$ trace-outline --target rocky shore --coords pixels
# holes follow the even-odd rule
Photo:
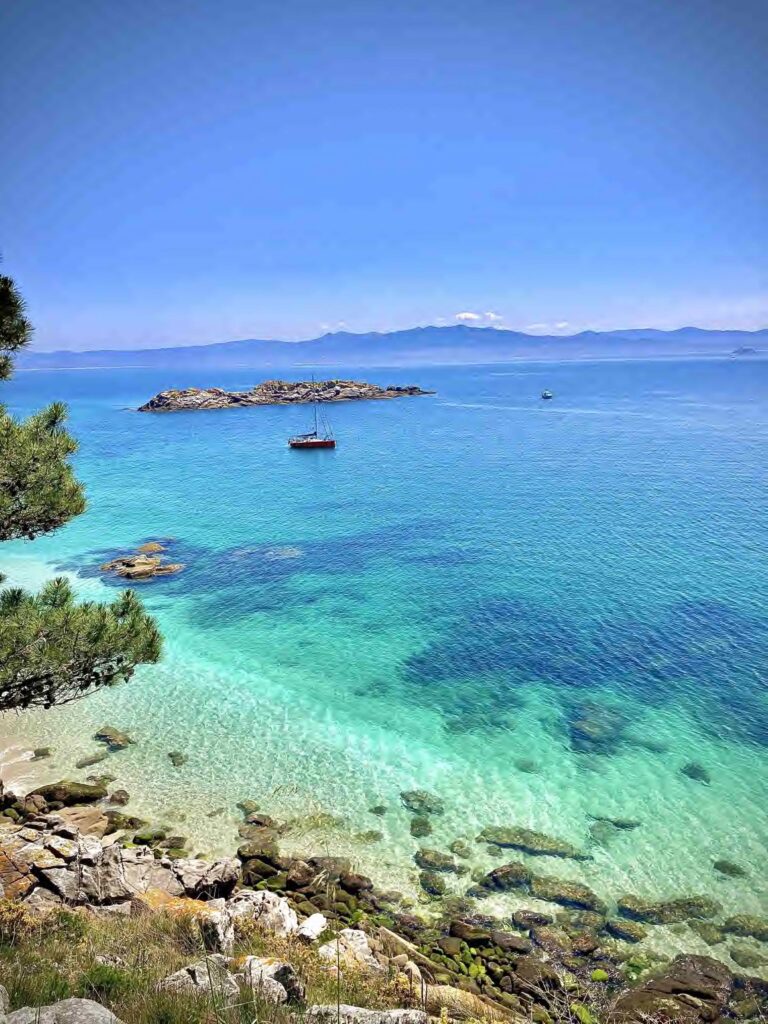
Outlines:
[[[215,387],[204,389],[197,388],[173,389],[160,392],[138,408],[139,412],[164,412],[205,410],[279,404],[305,404],[315,401],[326,402],[384,399],[434,394],[415,386],[380,386],[359,381],[334,379],[323,381],[305,381],[291,382],[279,380],[266,381],[244,392],[228,391]]]
[[[169,974],[159,985],[191,992],[207,990],[213,973],[232,999],[258,983],[261,995],[314,1021],[337,1020],[337,1006],[306,1005],[300,973],[290,961],[234,956],[237,935],[250,928],[306,945],[330,969],[355,968],[377,979],[401,979],[403,1009],[374,1011],[343,1005],[342,1016],[350,1024],[426,1024],[428,1016],[498,1020],[616,1024],[653,1019],[704,1023],[729,1018],[763,1020],[768,1010],[768,983],[748,973],[765,960],[750,947],[743,947],[745,973],[735,973],[714,957],[683,955],[670,962],[637,950],[650,925],[683,921],[698,925],[711,943],[731,941],[735,957],[741,940],[768,942],[768,919],[737,914],[715,925],[721,907],[707,896],[687,896],[653,904],[630,895],[619,897],[612,910],[585,885],[535,872],[514,859],[473,880],[466,897],[442,896],[440,882],[445,873],[460,873],[466,844],[453,843],[449,853],[422,846],[415,858],[428,899],[420,912],[398,892],[381,892],[347,860],[308,850],[301,856],[286,856],[279,847],[286,826],[261,812],[255,801],[242,801],[237,855],[211,862],[188,854],[186,839],[127,814],[128,793],[109,789],[110,776],[86,783],[64,780],[37,788],[25,796],[0,794],[0,882],[3,898],[41,917],[67,908],[89,916],[126,918],[162,914],[191,920],[202,937],[206,955]],[[581,859],[581,850],[540,833],[511,827],[485,829],[476,840],[543,858]],[[503,918],[483,913],[482,898],[514,889],[551,905],[551,912],[522,910]],[[442,801],[425,792],[401,793],[402,804],[417,818],[442,813]],[[107,726],[98,733],[101,745],[116,750],[132,739]],[[22,1024],[37,1019],[28,1007],[9,1014],[8,1024]],[[51,1010],[49,1021],[82,1019]]]

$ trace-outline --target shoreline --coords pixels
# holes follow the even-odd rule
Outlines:
[[[30,781],[30,789],[38,778],[42,783],[73,777],[83,780],[89,774],[116,769],[118,787],[125,783],[119,768],[121,763],[130,770],[127,786],[132,798],[129,809],[156,822],[165,822],[163,809],[176,801],[165,795],[166,777],[183,787],[190,785],[185,780],[199,777],[200,767],[180,769],[178,775],[158,776],[158,768],[165,764],[170,744],[153,752],[147,748],[147,737],[137,733],[138,744],[129,751],[110,755],[110,759],[73,775],[71,765],[78,757],[93,751],[92,727],[102,725],[105,712],[98,709],[98,698],[89,698],[65,716],[71,720],[73,714],[83,721],[78,729],[79,737],[74,743],[72,730],[64,732],[69,749],[64,755],[65,761],[58,765],[56,759],[32,763],[20,756],[18,738],[14,755],[15,771]],[[327,819],[320,831],[304,826],[292,835],[288,832],[283,841],[286,852],[297,855],[304,851],[308,842],[318,844],[324,853],[351,855],[356,867],[387,883],[390,878],[407,880],[406,892],[418,902],[422,897],[411,852],[400,839],[392,845],[402,826],[392,807],[384,825],[387,836],[386,849],[379,850],[376,843],[348,845],[349,832],[376,831],[380,826],[375,816],[367,816],[367,807],[374,803],[373,797],[368,805],[359,805],[360,814],[348,820],[345,816],[337,823]],[[214,849],[193,847],[192,851],[230,855],[235,847],[238,815],[233,794],[228,793],[219,800],[214,799],[193,818],[192,842],[205,831],[218,837]],[[612,901],[624,891],[621,886],[610,882],[603,873],[603,859],[584,866],[567,860],[541,864],[542,859],[523,856],[522,860],[536,873],[587,884]],[[718,956],[733,969],[736,965],[722,950],[712,949],[685,925],[655,925],[640,947],[660,956],[669,956],[679,951]],[[293,795],[262,785],[258,772],[254,775],[253,790],[244,796],[254,796],[264,803],[266,810],[280,820],[296,816],[295,808],[307,800],[300,789]],[[476,907],[478,913],[492,912],[505,917],[515,908],[543,909],[542,902],[521,893],[492,894]],[[464,834],[453,808],[449,807],[445,820],[436,821],[435,836],[411,842],[411,848],[423,845],[445,850],[452,839]],[[644,897],[655,898],[687,895],[694,891],[715,894],[717,882],[714,878],[706,890],[678,884],[666,885],[662,876],[653,886],[627,886],[626,891],[639,891]],[[12,559],[17,570],[26,567],[21,574],[27,585],[37,586],[52,570],[37,559],[20,555]],[[475,847],[474,840],[478,825],[470,825],[466,835],[476,855],[472,862],[486,871],[509,859],[518,859],[516,854],[496,860],[485,858],[482,846]],[[14,720],[5,732],[28,735],[33,746],[35,728],[29,715]],[[724,913],[765,913],[760,904],[747,905],[737,901],[733,905],[729,903]],[[473,884],[471,877],[459,881],[451,873],[448,877],[449,894],[459,895]],[[429,780],[429,785],[450,803],[455,791],[447,777],[443,787],[436,778]],[[131,703],[130,687],[148,683],[135,681],[110,693],[119,698],[117,708]],[[336,810],[332,802],[311,811],[316,817],[333,816]],[[108,592],[99,581],[75,578],[90,591]],[[521,811],[511,819],[513,823],[538,827],[525,812]],[[294,746],[292,756],[288,750],[286,764],[301,762],[301,755]],[[382,782],[381,795],[388,796],[390,805],[396,801],[395,794],[387,792],[391,787]],[[51,716],[46,727],[46,741],[55,730]],[[116,715],[114,721],[117,726],[132,725]],[[183,832],[184,820],[168,822]],[[222,723],[227,721],[228,707],[221,707]],[[645,843],[645,856],[653,858],[652,848]],[[392,785],[402,787],[402,782],[392,777]],[[214,814],[221,803],[225,805],[222,813]],[[389,857],[395,857],[399,863],[389,865]],[[173,675],[172,664],[163,670]],[[400,809],[396,812],[402,819],[405,813]],[[193,789],[198,790],[200,784],[196,781]],[[178,671],[185,671],[181,662]]]

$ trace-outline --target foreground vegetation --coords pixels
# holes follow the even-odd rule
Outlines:
[[[286,1024],[301,1011],[266,1002],[250,991],[236,1005],[228,1005],[218,992],[200,995],[158,990],[157,984],[167,976],[207,955],[201,937],[188,919],[155,913],[126,917],[117,915],[98,917],[87,912],[57,909],[45,915],[33,914],[20,903],[0,899],[0,981],[9,992],[11,1009],[48,1004],[74,996],[91,999],[109,1008],[124,1024],[243,1024],[257,1020]],[[299,939],[277,937],[246,927],[239,932],[234,954],[235,959],[251,955],[277,957],[292,964],[307,987],[306,1004],[345,1004],[382,1009],[407,1005],[419,996],[411,992],[401,976],[374,976],[347,966],[339,973]]]

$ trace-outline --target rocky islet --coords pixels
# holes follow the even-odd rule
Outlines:
[[[322,381],[299,381],[269,380],[255,386],[247,391],[227,391],[219,387],[201,388],[170,389],[159,393],[138,408],[139,412],[195,411],[283,404],[304,404],[316,401],[325,403],[362,400],[381,400],[433,394],[416,386],[389,385],[384,387],[359,381],[334,379]]]

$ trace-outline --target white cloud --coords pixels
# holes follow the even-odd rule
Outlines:
[[[525,331],[544,330],[549,329],[550,324],[544,323],[533,323],[527,325],[523,328]]]
[[[455,313],[454,318],[461,322],[474,322],[482,320],[483,318],[482,314],[470,311]]]
[[[487,320],[491,322],[497,322],[503,320],[504,318],[503,316],[497,313],[492,311],[487,311],[484,315]]]
[[[555,322],[555,328],[559,329],[563,329],[568,327],[570,322],[566,321]]]

